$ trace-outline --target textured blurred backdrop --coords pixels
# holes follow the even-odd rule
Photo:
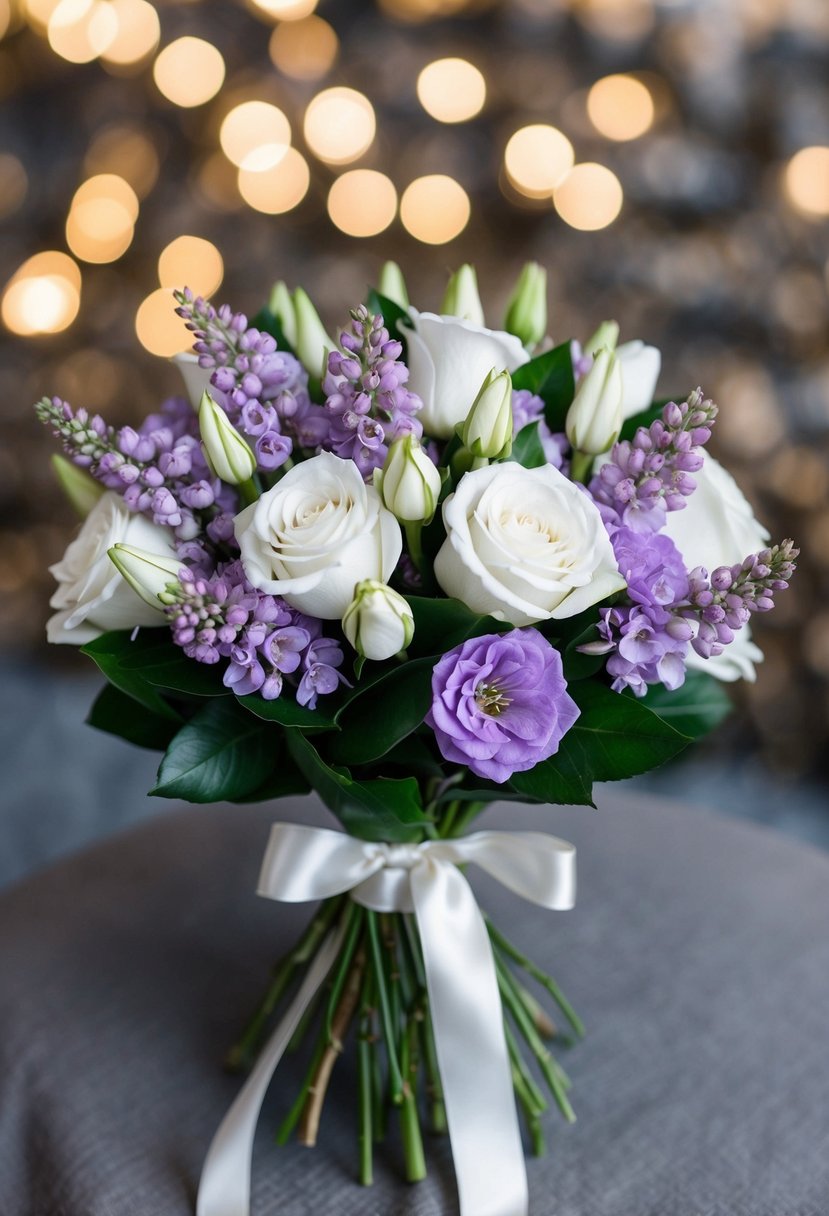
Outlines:
[[[53,442],[34,420],[31,403],[56,393],[122,424],[137,419],[180,386],[167,357],[187,344],[169,290],[183,283],[254,313],[276,278],[305,285],[333,330],[387,257],[400,262],[419,307],[438,307],[448,270],[475,261],[490,322],[500,323],[505,298],[522,263],[532,257],[549,267],[551,333],[584,338],[606,317],[620,319],[623,339],[642,337],[663,349],[663,394],[684,395],[699,382],[723,407],[712,450],[728,464],[777,539],[791,534],[804,550],[795,586],[755,631],[766,656],[757,684],[738,693],[742,713],[707,754],[755,769],[764,764],[791,779],[826,777],[829,712],[829,248],[829,4],[822,0],[346,0],[179,0],[0,0],[0,283],[3,353],[0,362],[0,635],[17,665],[68,667],[82,661],[42,640],[51,582],[45,567],[61,555],[74,524],[49,471]]]

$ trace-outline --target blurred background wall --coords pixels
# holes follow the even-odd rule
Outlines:
[[[306,285],[333,331],[389,256],[400,262],[419,307],[438,307],[447,273],[465,260],[475,261],[490,322],[498,325],[515,273],[532,257],[550,268],[550,329],[556,339],[588,336],[605,317],[620,319],[623,339],[642,337],[663,349],[661,392],[683,396],[699,382],[723,407],[712,450],[731,468],[776,538],[792,535],[804,550],[795,585],[755,630],[766,657],[756,685],[736,691],[741,713],[695,762],[716,800],[719,774],[765,774],[781,801],[808,781],[823,812],[829,716],[829,322],[829,4],[824,0],[205,0],[0,0],[0,512],[0,614],[7,686],[76,671],[83,661],[63,647],[46,650],[43,632],[52,585],[46,566],[60,557],[75,525],[48,470],[53,442],[34,420],[30,404],[44,394],[58,394],[119,424],[137,420],[180,386],[167,358],[188,342],[170,307],[170,288],[184,283],[254,313],[276,278]]]

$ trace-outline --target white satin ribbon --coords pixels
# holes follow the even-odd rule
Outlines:
[[[496,975],[488,933],[474,894],[457,865],[474,862],[513,892],[543,907],[563,911],[575,903],[575,849],[571,844],[546,834],[482,831],[460,839],[401,845],[370,843],[330,830],[290,824],[273,825],[259,880],[258,894],[284,902],[314,901],[347,892],[360,904],[379,912],[415,912],[423,952],[429,1000],[462,1216],[528,1216],[527,1180]],[[215,1135],[204,1164],[197,1201],[197,1216],[250,1216],[250,1173],[256,1121],[271,1077],[303,1013],[333,965],[343,939],[337,929],[324,940],[301,987]]]

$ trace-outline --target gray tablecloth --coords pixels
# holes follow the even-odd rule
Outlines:
[[[528,1164],[533,1216],[827,1216],[829,1204],[829,858],[753,827],[666,805],[606,796],[600,810],[496,807],[487,824],[544,828],[576,842],[580,859],[579,906],[569,914],[546,914],[476,877],[480,900],[556,974],[588,1023],[588,1038],[566,1057],[579,1122],[570,1127],[549,1115],[551,1153]],[[218,1061],[260,994],[267,968],[304,922],[307,912],[255,898],[253,890],[273,808],[222,808],[171,813],[43,872],[0,897],[0,1210],[1,1216],[191,1216],[203,1153],[239,1082],[221,1072]],[[294,1093],[301,1062],[290,1059],[280,1068],[265,1107],[254,1160],[254,1209],[257,1216],[438,1216],[458,1210],[446,1141],[430,1142],[430,1178],[414,1188],[399,1180],[399,1147],[394,1139],[378,1151],[375,1188],[357,1186],[353,1070],[350,1057],[338,1064],[317,1150],[273,1147],[272,1130]],[[324,813],[306,804],[277,808],[285,818]]]

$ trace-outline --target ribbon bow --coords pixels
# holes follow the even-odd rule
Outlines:
[[[459,839],[397,845],[365,842],[336,831],[282,823],[272,827],[258,886],[259,895],[285,902],[314,901],[349,891],[355,901],[378,912],[415,912],[423,950],[427,987],[462,1216],[528,1216],[528,1188],[497,979],[486,926],[472,890],[457,865],[474,862],[513,892],[534,903],[555,910],[569,910],[575,903],[575,847],[547,834],[481,831]],[[302,1015],[336,960],[344,934],[335,929],[321,946],[296,997],[266,1045],[248,1079],[214,1136],[203,1169],[197,1201],[197,1216],[249,1216],[252,1149],[259,1111],[271,1078]]]

